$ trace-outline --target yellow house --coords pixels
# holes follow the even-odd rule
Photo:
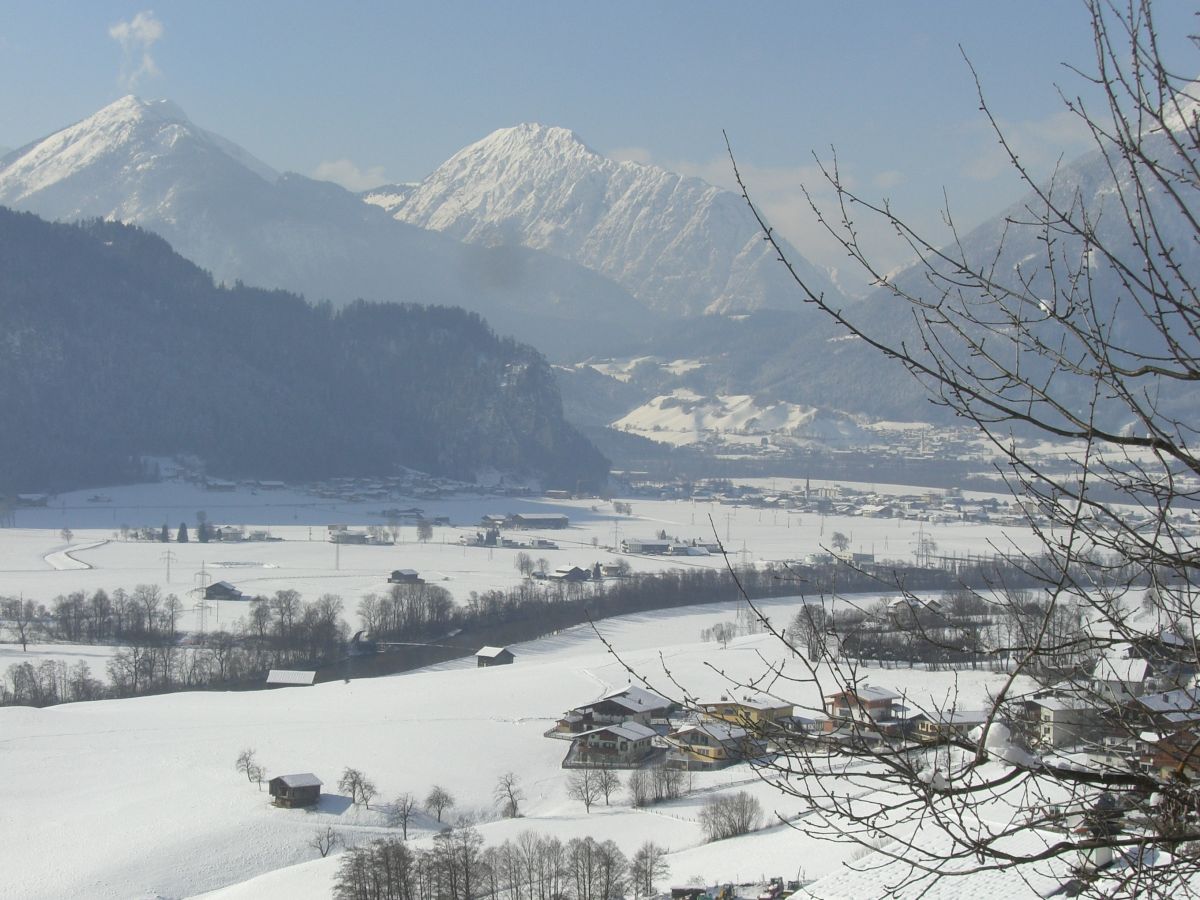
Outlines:
[[[769,723],[773,723],[793,715],[793,705],[776,700],[762,695],[752,696],[747,695],[741,699],[722,699],[717,702],[702,704],[701,709],[707,717],[751,729]]]
[[[754,737],[744,728],[724,723],[708,722],[683,727],[669,734],[666,739],[669,748],[667,758],[668,763],[690,769],[720,768],[742,760],[756,757],[765,751],[765,743]]]

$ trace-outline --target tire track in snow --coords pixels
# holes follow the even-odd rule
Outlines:
[[[69,545],[61,550],[51,552],[43,557],[43,561],[54,570],[90,570],[95,567],[90,564],[75,558],[70,554],[100,547],[108,543],[107,538],[91,542],[73,545]]]

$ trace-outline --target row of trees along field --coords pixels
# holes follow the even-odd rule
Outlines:
[[[56,597],[47,605],[24,598],[0,598],[0,610],[12,636],[24,644],[39,639],[119,646],[107,665],[107,684],[96,679],[85,662],[69,667],[58,661],[12,664],[0,684],[0,703],[36,705],[253,682],[273,667],[325,668],[346,662],[348,633],[342,597],[329,593],[309,602],[293,589],[251,599],[235,626],[183,637],[177,628],[182,614],[197,603],[163,591],[158,585],[140,585],[131,590],[78,591]],[[600,618],[642,611],[730,601],[743,592],[753,598],[786,597],[815,588],[820,591],[876,592],[900,571],[911,590],[949,590],[962,584],[979,585],[1003,577],[1009,585],[1029,583],[1023,571],[996,557],[945,561],[944,565],[927,567],[891,564],[881,574],[832,562],[809,566],[768,564],[724,570],[698,566],[591,582],[568,583],[527,580],[505,590],[472,592],[463,605],[438,584],[398,584],[383,593],[364,595],[357,605],[357,616],[373,640],[421,645],[396,649],[345,674],[388,672],[473,652],[477,643],[511,643]],[[946,661],[945,655],[925,654],[923,645],[908,641],[912,662]],[[988,656],[980,643],[969,648],[977,663]],[[864,644],[858,650],[864,655],[887,655]]]

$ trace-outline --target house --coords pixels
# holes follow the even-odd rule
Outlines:
[[[314,683],[316,671],[270,669],[265,683],[270,686],[308,686]]]
[[[274,777],[269,782],[269,794],[273,797],[275,806],[291,808],[304,807],[316,805],[320,798],[322,782],[313,773],[300,773]]]
[[[703,722],[698,724],[685,726],[668,734],[666,740],[669,748],[667,756],[667,763],[689,769],[715,769],[760,756],[765,751],[765,742],[753,736],[747,729],[724,722]]]
[[[1048,747],[1060,747],[1075,743],[1087,735],[1097,723],[1098,716],[1091,703],[1080,697],[1068,695],[1051,695],[1027,700],[1026,705],[1031,715],[1035,739]]]
[[[409,569],[401,569],[392,571],[387,583],[396,584],[425,584],[424,579],[420,578],[417,570]]]
[[[219,581],[208,585],[205,589],[204,599],[208,600],[242,600],[247,599],[243,593],[227,581]]]
[[[244,528],[228,525],[217,527],[211,530],[213,539],[217,541],[230,542],[240,542],[245,540]]]
[[[987,709],[971,709],[961,710],[953,707],[949,709],[931,711],[920,716],[915,731],[916,739],[925,742],[934,742],[952,739],[965,739],[971,730],[980,726],[986,722],[991,711]]]
[[[477,663],[477,667],[487,667],[512,664],[515,658],[514,654],[506,648],[489,646],[484,646],[476,653]]]
[[[858,740],[897,736],[903,731],[905,724],[903,714],[907,711],[898,702],[901,696],[888,689],[864,685],[829,694],[824,699],[828,719],[823,726],[827,736]]]
[[[569,710],[557,723],[555,730],[559,732],[579,733],[601,725],[633,721],[645,725],[650,725],[654,719],[662,719],[666,717],[672,705],[670,701],[645,689],[633,685],[611,693],[592,703]]]
[[[1130,699],[1140,696],[1145,692],[1146,682],[1151,672],[1150,662],[1143,658],[1132,658],[1114,647],[1114,652],[1105,653],[1096,661],[1092,674],[1091,688],[1103,701],[1122,703]]]
[[[564,767],[583,766],[634,768],[646,762],[656,752],[652,742],[658,734],[653,728],[635,721],[627,721],[617,724],[604,726],[583,732],[573,739],[571,749],[563,763]]]
[[[505,521],[506,525],[511,528],[538,529],[564,529],[568,527],[570,521],[566,515],[548,514],[514,514]]]
[[[740,699],[722,699],[716,702],[702,704],[701,708],[704,714],[713,719],[720,720],[750,728],[776,722],[793,714],[793,704],[785,703],[763,695],[747,695]]]

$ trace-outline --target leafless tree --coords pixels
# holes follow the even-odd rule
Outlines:
[[[256,751],[251,748],[246,748],[241,751],[237,757],[235,764],[236,770],[246,775],[248,780],[253,781],[251,773],[256,764]]]
[[[8,598],[3,600],[0,609],[17,640],[22,646],[23,652],[27,652],[27,646],[36,626],[36,607],[32,601],[21,598]]]
[[[603,768],[596,772],[598,783],[598,788],[599,794],[603,797],[606,806],[610,805],[611,797],[619,792],[622,786],[621,780],[617,772],[611,769]]]
[[[493,797],[502,814],[506,818],[517,818],[520,814],[519,809],[521,801],[525,799],[524,793],[515,774],[510,771],[499,776],[493,792]]]
[[[338,789],[345,792],[356,805],[360,803],[369,809],[370,800],[377,794],[377,789],[374,783],[359,770],[347,766],[343,771],[338,783]]]
[[[997,545],[1000,562],[973,599],[991,611],[975,629],[986,653],[1006,666],[979,729],[945,728],[919,748],[899,728],[865,712],[863,663],[839,651],[841,633],[797,651],[792,636],[760,619],[788,652],[733,689],[771,684],[774,691],[810,698],[798,705],[834,717],[838,741],[763,726],[763,736],[782,752],[759,773],[812,810],[798,826],[819,837],[859,843],[896,861],[890,888],[925,885],[946,874],[995,869],[1048,872],[1105,896],[1190,897],[1200,876],[1200,730],[1193,725],[1200,707],[1183,674],[1200,669],[1195,588],[1200,570],[1191,509],[1200,497],[1196,385],[1200,380],[1200,89],[1163,60],[1150,0],[1085,0],[1096,57],[1077,94],[1059,91],[1096,146],[1090,158],[1043,181],[1026,167],[975,78],[982,112],[1029,194],[989,240],[960,233],[948,209],[944,237],[923,236],[889,205],[858,194],[833,158],[818,161],[837,199],[828,209],[812,203],[820,223],[886,297],[868,307],[844,308],[807,282],[761,215],[764,236],[794,278],[801,298],[864,348],[906,367],[937,403],[979,430],[1000,460],[996,467],[1040,546]],[[1079,752],[1065,765],[1027,718],[1033,685],[1080,714]],[[1162,674],[1152,688],[1182,713],[1172,721],[1136,699],[1145,684],[1114,691],[1099,666],[1144,658]],[[898,275],[877,261],[858,223],[877,216],[918,258],[917,268]],[[950,651],[959,640],[914,618],[905,639]],[[921,710],[935,724],[952,720],[954,697]],[[1033,441],[1058,443],[1065,451],[1052,458],[1029,452]],[[735,174],[755,215],[759,215],[734,160]],[[1029,601],[1012,588],[1038,584]],[[1105,856],[1115,853],[1123,865],[1105,868]]]
[[[315,832],[307,844],[319,853],[321,858],[325,858],[337,845],[341,843],[341,838],[332,826],[328,826]]]
[[[584,804],[586,812],[590,813],[590,807],[600,798],[600,771],[588,768],[584,768],[573,771],[567,781],[567,793],[570,798],[578,800]]]
[[[646,841],[637,849],[630,866],[630,886],[636,898],[653,896],[655,892],[655,882],[666,877],[669,871],[669,866],[665,858],[667,850],[651,841]]]
[[[430,791],[425,800],[425,808],[434,814],[438,822],[442,821],[443,813],[455,805],[455,801],[452,795],[445,789],[440,786],[435,785]]]
[[[402,839],[407,841],[409,824],[412,820],[417,808],[416,798],[408,791],[397,796],[388,810],[388,825],[394,828],[399,827],[402,831]]]

